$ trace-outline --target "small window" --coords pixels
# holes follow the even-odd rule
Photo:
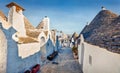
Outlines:
[[[93,56],[89,55],[89,64],[92,65],[92,57]]]

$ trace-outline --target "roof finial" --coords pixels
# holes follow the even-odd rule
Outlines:
[[[102,10],[106,10],[106,9],[103,5],[101,8]]]
[[[47,16],[44,17],[47,18]]]

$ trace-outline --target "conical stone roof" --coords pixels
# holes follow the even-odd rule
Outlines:
[[[120,29],[120,16],[108,10],[103,10],[101,11],[100,11],[89,25],[85,27],[81,33],[81,35],[82,33],[84,37],[86,42],[91,43],[91,44],[99,46],[105,48],[110,51],[118,53],[120,53],[120,31],[119,33]]]
[[[26,17],[24,17],[25,29],[36,29],[34,27],[29,21]]]
[[[93,31],[94,32],[103,25],[109,25],[117,16],[118,18],[118,15],[108,10],[103,10],[99,12],[89,25],[85,27],[84,31],[83,31],[80,33],[84,35],[84,38],[87,38],[91,36],[92,33],[93,35]]]
[[[44,21],[41,21],[37,27],[35,28],[38,29],[43,29],[44,25]]]

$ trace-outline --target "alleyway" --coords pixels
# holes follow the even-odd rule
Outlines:
[[[75,61],[72,54],[72,50],[69,48],[62,48],[62,49],[56,58],[52,61],[57,62],[59,63],[57,64],[51,64],[53,63],[48,61],[48,63],[41,68],[41,73],[82,73],[80,66],[78,62],[79,61]]]

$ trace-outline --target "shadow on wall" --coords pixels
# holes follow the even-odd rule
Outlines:
[[[12,35],[17,31],[12,27],[11,27],[7,30],[2,27],[1,28],[5,34],[5,35],[7,39],[7,72],[5,73],[23,73],[25,70],[30,68],[31,67],[32,67],[37,64],[40,64],[40,52],[36,53],[36,54],[31,56],[24,59],[20,58],[18,55],[18,48],[17,43],[12,39]]]
[[[48,56],[54,52],[55,51],[55,47],[53,43],[50,38],[49,38],[46,44],[46,49],[47,55],[45,56]]]
[[[83,66],[84,58],[84,43],[82,43],[81,46],[81,67],[83,70]]]

